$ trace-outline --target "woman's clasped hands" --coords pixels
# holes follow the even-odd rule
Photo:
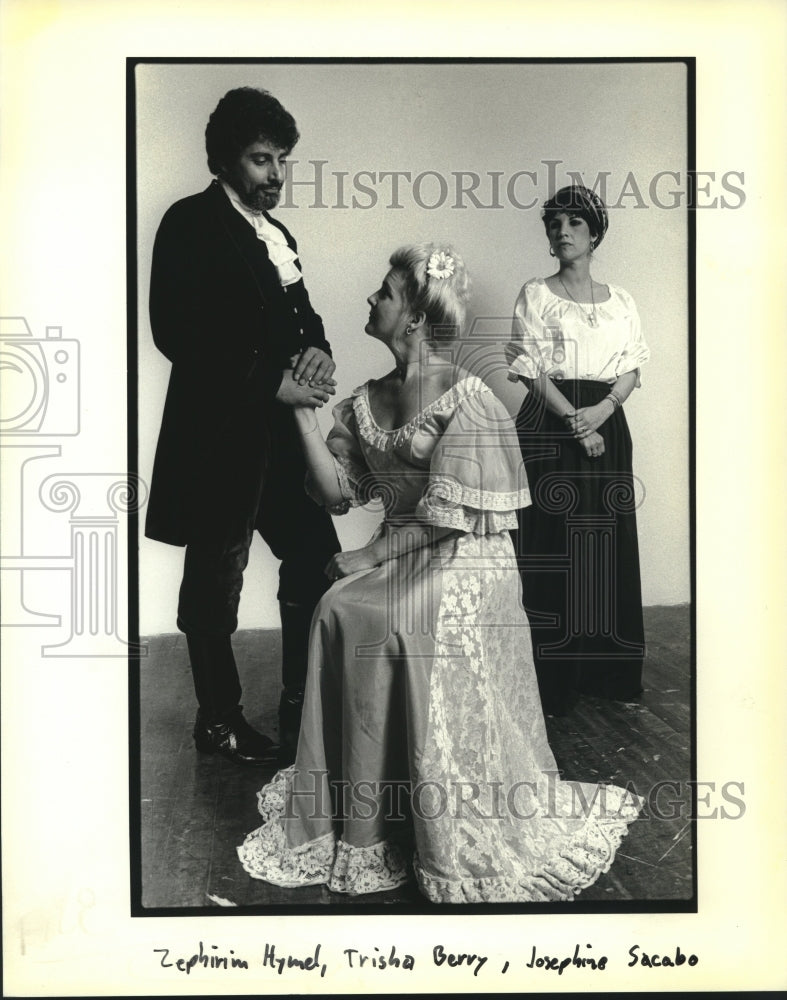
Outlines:
[[[602,399],[602,402],[593,406],[579,408],[572,413],[566,415],[565,419],[567,426],[589,457],[597,457],[604,454],[604,440],[596,431],[609,417],[614,410],[614,405]]]
[[[603,455],[605,450],[604,440],[596,429],[607,417],[596,412],[600,407],[593,406],[579,409],[572,414],[566,415],[565,420],[567,425],[578,443],[589,457],[594,458]]]

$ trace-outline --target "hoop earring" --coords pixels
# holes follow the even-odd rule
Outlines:
[[[554,257],[556,256],[554,251],[552,247],[550,247],[549,252],[550,256]]]

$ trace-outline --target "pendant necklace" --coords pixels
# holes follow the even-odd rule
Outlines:
[[[558,279],[562,287],[569,297],[582,311],[586,318],[587,322],[590,327],[597,327],[597,319],[592,284],[592,278],[590,284],[590,290],[592,307],[589,313],[582,304],[577,301],[563,282],[562,278],[558,274]]]

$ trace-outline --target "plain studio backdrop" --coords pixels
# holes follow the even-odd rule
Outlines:
[[[674,605],[690,599],[689,510],[688,250],[685,199],[672,209],[673,191],[685,191],[687,162],[687,76],[683,63],[603,62],[595,63],[387,63],[141,64],[136,67],[136,151],[138,230],[138,332],[139,474],[149,483],[170,365],[153,345],[147,311],[151,250],[161,214],[176,200],[204,189],[211,180],[204,149],[204,129],[210,114],[226,90],[246,85],[269,89],[295,117],[302,137],[291,156],[291,188],[274,213],[296,237],[309,295],[325,326],[337,365],[337,402],[368,378],[382,375],[392,367],[388,351],[363,333],[368,314],[367,296],[379,286],[392,250],[405,243],[448,240],[463,254],[474,285],[466,330],[502,344],[510,331],[514,302],[524,281],[554,272],[540,217],[540,204],[578,173],[589,186],[604,175],[611,227],[595,256],[594,278],[624,287],[636,300],[652,357],[625,408],[634,443],[634,473],[640,482],[638,519],[644,604]],[[173,632],[184,550],[139,538],[140,635]],[[256,535],[240,605],[240,628],[278,627],[277,562]],[[357,548],[366,543],[380,515],[354,510],[336,521],[343,548]],[[329,405],[319,415],[325,433],[332,424]]]

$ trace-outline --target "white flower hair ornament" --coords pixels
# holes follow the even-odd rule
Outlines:
[[[448,254],[442,251],[435,251],[430,257],[428,261],[426,273],[430,276],[441,280],[449,278],[453,275],[455,268],[455,260]]]

